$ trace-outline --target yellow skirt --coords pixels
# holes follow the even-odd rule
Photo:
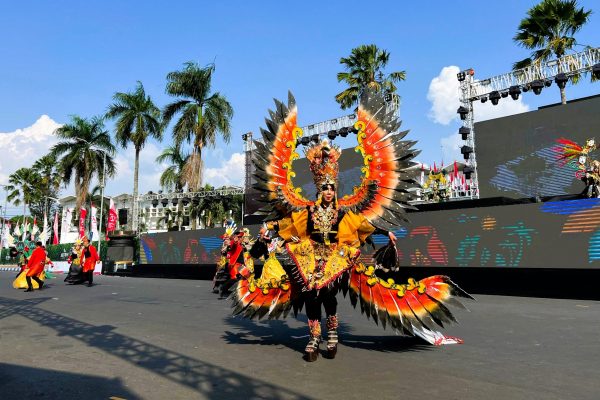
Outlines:
[[[261,275],[256,282],[257,286],[261,287],[265,284],[273,280],[278,283],[282,281],[282,276],[287,275],[280,263],[274,255],[270,255],[264,263]]]
[[[27,289],[28,287],[26,279],[26,274],[27,270],[21,272],[13,282],[13,288],[18,289]],[[39,289],[39,285],[36,281],[32,279],[31,281],[33,289]],[[39,275],[39,279],[43,281],[45,280],[45,272],[43,272]]]

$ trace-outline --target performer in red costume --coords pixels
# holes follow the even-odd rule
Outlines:
[[[394,232],[406,219],[405,208],[413,208],[409,203],[414,197],[418,184],[407,170],[416,163],[410,161],[419,153],[412,148],[415,142],[402,140],[407,133],[397,131],[400,125],[394,112],[387,108],[383,93],[367,87],[362,94],[356,114],[357,121],[349,132],[356,133],[358,144],[354,149],[363,157],[362,179],[352,192],[338,198],[340,149],[317,137],[306,138],[296,122],[296,105],[291,93],[287,106],[278,101],[267,122],[268,130],[261,130],[264,140],[255,142],[256,150],[253,154],[257,183],[254,187],[263,193],[261,200],[267,205],[261,209],[270,228],[277,231],[293,264],[284,270],[275,257],[270,256],[259,279],[251,275],[237,284],[233,297],[234,313],[253,318],[286,316],[292,308],[297,312],[306,304],[310,338],[305,350],[305,360],[315,361],[320,351],[322,307],[325,311],[327,335],[326,357],[335,358],[338,342],[337,291],[349,293],[353,306],[360,300],[362,312],[384,326],[388,324],[399,333],[420,337],[432,344],[460,343],[461,340],[443,335],[438,329],[455,320],[446,304],[460,305],[455,296],[471,298],[446,276],[434,276],[418,281],[409,277],[407,284],[397,283],[397,275],[382,275],[382,271],[397,271],[399,267]],[[306,153],[317,192],[316,200],[307,200],[293,184],[293,161],[300,157],[295,148],[300,144],[309,145]],[[360,258],[360,248],[373,233],[388,234],[390,242],[375,253],[373,265],[365,265]],[[254,247],[266,247],[267,243],[259,238]],[[253,248],[251,254],[265,253]]]
[[[82,239],[83,245],[84,246],[82,254],[83,261],[82,264],[83,273],[85,277],[88,282],[87,286],[89,287],[93,285],[93,275],[95,266],[100,259],[97,252],[96,248],[91,244],[88,237],[84,236]]]
[[[39,289],[43,288],[44,283],[39,277],[43,272],[47,257],[42,242],[36,242],[36,247],[31,254],[28,260],[27,266],[26,279],[28,288],[24,291],[29,292],[33,291],[33,288],[31,280],[35,280],[39,284]]]

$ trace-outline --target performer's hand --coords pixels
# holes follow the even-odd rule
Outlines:
[[[396,237],[392,231],[391,232],[390,230],[388,235],[391,242],[396,243],[397,239]]]

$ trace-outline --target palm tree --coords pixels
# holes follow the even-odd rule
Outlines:
[[[513,39],[520,46],[533,50],[530,57],[513,64],[513,69],[518,69],[526,67],[532,64],[539,64],[553,57],[559,58],[563,56],[577,44],[574,36],[588,21],[591,11],[585,11],[582,7],[578,9],[577,0],[545,0],[528,10],[527,17],[521,20],[516,34]],[[560,91],[562,104],[566,104],[565,88],[561,86]],[[571,77],[572,82],[577,83],[577,77]],[[561,66],[559,63],[559,72],[569,72],[560,70]]]
[[[211,93],[211,85],[212,75],[215,69],[214,63],[201,69],[196,63],[188,62],[182,71],[175,71],[168,74],[166,91],[169,95],[179,98],[163,108],[163,121],[167,125],[176,114],[181,114],[173,128],[173,136],[177,146],[184,142],[193,143],[192,153],[187,163],[189,169],[193,172],[189,184],[190,189],[195,191],[200,188],[202,179],[202,150],[206,147],[214,147],[218,133],[227,144],[230,140],[231,120],[233,113],[232,107],[225,97],[218,92]]]
[[[105,117],[117,120],[115,129],[116,133],[115,137],[118,144],[125,149],[131,141],[135,148],[134,181],[133,198],[135,203],[138,196],[139,156],[149,137],[152,137],[158,140],[162,140],[162,127],[160,121],[160,112],[159,108],[155,106],[150,97],[146,95],[142,83],[138,81],[135,91],[131,93],[125,93],[117,92],[113,97],[114,103],[110,105]],[[133,217],[133,230],[137,231],[137,218]]]
[[[17,206],[23,203],[23,214],[25,215],[27,206],[39,200],[42,195],[41,194],[39,188],[42,178],[38,172],[31,168],[20,168],[10,175],[9,175],[8,180],[9,184],[5,187],[8,192],[7,201],[8,201]]]
[[[369,45],[361,45],[351,50],[351,56],[340,58],[340,64],[344,65],[346,72],[341,72],[337,74],[337,81],[346,83],[349,87],[335,96],[335,100],[340,104],[342,109],[347,109],[357,104],[360,94],[365,87],[369,87],[385,91],[388,93],[395,93],[397,89],[395,84],[406,79],[406,71],[392,72],[386,76],[383,71],[384,67],[389,63],[390,52],[380,49],[374,44]]]
[[[60,167],[57,163],[56,157],[52,154],[47,154],[34,162],[31,169],[41,176],[37,186],[39,195],[37,200],[28,204],[32,215],[38,217],[41,221],[45,212],[51,215],[59,206],[53,201],[48,202],[48,197],[57,198],[62,182],[63,173]]]
[[[190,154],[183,154],[180,147],[175,144],[164,149],[162,153],[156,158],[156,162],[161,163],[167,162],[170,164],[161,175],[159,182],[162,188],[169,190],[181,191],[189,182],[191,171],[185,166],[189,165]]]
[[[76,199],[76,209],[78,214],[82,205],[85,204],[90,184],[95,174],[101,182],[103,174],[103,157],[106,156],[106,175],[112,177],[115,173],[115,163],[113,158],[115,148],[101,118],[95,117],[88,119],[77,116],[72,116],[72,121],[57,129],[54,133],[62,140],[52,147],[51,154],[59,158],[58,162],[64,173],[64,182],[69,183],[73,177]]]

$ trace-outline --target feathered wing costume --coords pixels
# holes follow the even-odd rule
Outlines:
[[[310,338],[305,355],[310,362],[316,359],[321,338],[321,304],[327,313],[327,354],[333,358],[337,349],[337,321],[335,295],[339,289],[349,294],[353,306],[360,304],[362,312],[384,327],[388,324],[401,333],[418,336],[433,344],[455,343],[459,340],[445,336],[437,330],[455,319],[446,304],[462,306],[457,297],[471,298],[446,276],[434,276],[418,281],[410,278],[406,284],[400,284],[391,279],[383,280],[376,275],[376,269],[398,269],[397,252],[393,241],[376,253],[373,267],[359,262],[360,248],[374,231],[391,231],[406,220],[406,210],[418,184],[407,172],[418,152],[413,149],[415,142],[403,140],[408,131],[396,133],[400,125],[393,112],[387,111],[383,95],[368,88],[361,97],[354,129],[358,142],[355,151],[361,154],[363,161],[362,178],[351,194],[326,202],[323,192],[337,188],[339,149],[324,141],[310,146],[306,152],[318,193],[316,201],[307,200],[293,184],[293,162],[300,157],[297,150],[303,134],[296,121],[297,110],[294,98],[290,93],[287,106],[275,99],[276,111],[269,111],[270,119],[266,119],[267,130],[261,129],[263,141],[255,141],[256,150],[253,154],[257,183],[254,187],[262,192],[262,200],[265,204],[261,211],[270,227],[276,231],[285,244],[285,249],[293,261],[291,268],[285,270],[271,252],[264,252],[267,243],[259,238],[253,249],[255,254],[268,254],[261,278],[250,277],[239,282],[233,295],[234,313],[251,318],[278,318],[287,315],[293,309],[295,314],[305,305],[309,320]]]

